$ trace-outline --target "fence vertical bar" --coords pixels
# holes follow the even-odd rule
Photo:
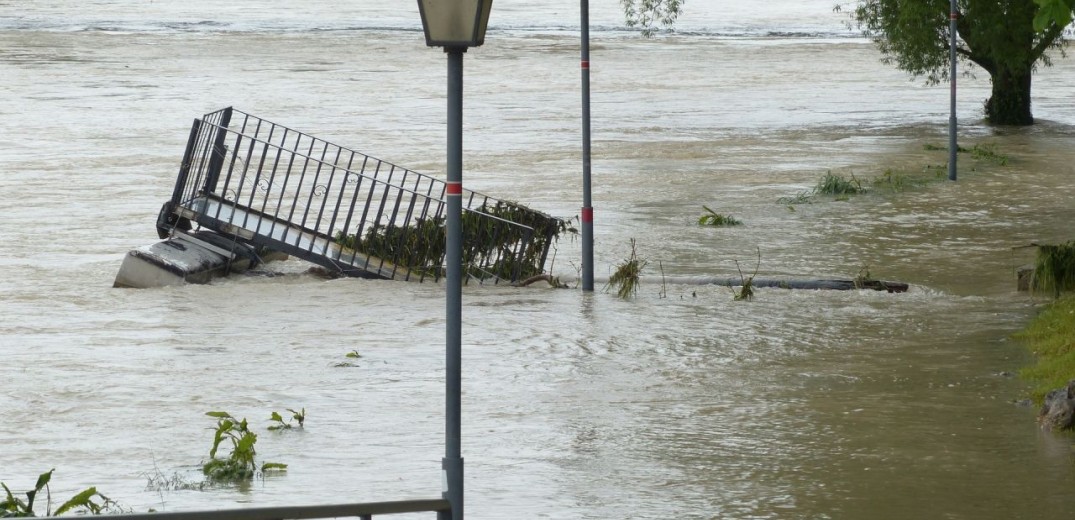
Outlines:
[[[229,107],[222,111],[221,119],[215,141],[213,145],[212,152],[203,189],[207,193],[215,193],[217,184],[223,163],[226,151],[225,145],[226,131],[230,123],[233,108]]]
[[[192,125],[187,144],[181,164],[176,184],[173,191],[172,202],[177,205],[182,202],[181,198],[186,186],[189,175],[197,140],[200,130],[201,120],[195,119]]]

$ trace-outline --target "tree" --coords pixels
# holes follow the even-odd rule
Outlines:
[[[644,36],[651,36],[656,29],[654,24],[659,24],[670,29],[681,12],[684,0],[619,0],[625,12],[626,24],[630,27],[641,27]]]
[[[962,60],[972,62],[990,74],[992,85],[991,95],[985,103],[985,114],[992,123],[1003,125],[1028,125],[1033,123],[1031,108],[1031,86],[1032,74],[1038,64],[1049,64],[1047,49],[1060,47],[1063,43],[1063,30],[1071,18],[1073,0],[959,0],[957,30],[962,41],[955,50]],[[891,63],[915,76],[924,76],[929,84],[948,80],[949,37],[949,0],[860,0],[851,15],[864,33],[877,43],[886,63]],[[1058,10],[1051,6],[1043,15],[1038,3],[1052,6],[1059,3],[1059,13],[1068,17],[1053,17]]]
[[[1039,10],[1037,15],[1034,20],[1034,26],[1036,31],[1046,31],[1051,22],[1063,27],[1065,27],[1072,22],[1073,18],[1072,14],[1075,9],[1075,0],[1034,0],[1039,6]]]

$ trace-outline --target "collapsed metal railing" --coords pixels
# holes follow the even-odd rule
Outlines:
[[[163,207],[157,225],[163,239],[176,227],[189,228],[192,222],[253,244],[287,253],[350,276],[412,280],[438,279],[444,276],[444,235],[446,182],[369,156],[229,107],[194,121],[172,197]],[[463,264],[468,279],[516,281],[542,273],[551,246],[557,235],[566,228],[564,221],[511,202],[499,200],[464,189],[462,223],[464,238]]]

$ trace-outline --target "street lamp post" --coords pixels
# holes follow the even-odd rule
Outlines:
[[[581,216],[582,234],[582,256],[581,260],[582,274],[582,290],[591,292],[594,290],[593,213],[591,190],[591,125],[590,102],[590,69],[589,6],[588,0],[580,0],[581,36],[582,106],[583,160],[583,204]]]
[[[461,455],[461,331],[462,249],[461,215],[462,209],[462,125],[463,87],[463,55],[469,47],[483,45],[492,0],[418,0],[427,45],[443,47],[448,56],[447,103],[447,172],[446,257],[447,270],[446,283],[446,420],[445,456],[442,460],[444,496],[452,505],[451,520],[463,520],[463,459]]]
[[[950,32],[949,47],[950,71],[949,75],[950,83],[950,109],[949,132],[949,157],[948,180],[957,181],[957,151],[958,151],[956,134],[957,130],[956,110],[957,90],[957,54],[956,50],[958,25],[958,13],[956,0],[950,0]]]

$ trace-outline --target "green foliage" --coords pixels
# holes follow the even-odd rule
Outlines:
[[[491,278],[515,281],[526,279],[543,273],[545,256],[552,245],[563,234],[577,234],[577,229],[571,225],[573,220],[558,219],[509,201],[499,201],[492,205],[484,204],[475,211],[465,211],[462,218],[463,238],[463,262],[469,274],[480,280]]]
[[[272,412],[269,420],[273,422],[267,429],[271,431],[290,429],[294,428],[291,422],[294,419],[298,424],[298,429],[303,427],[306,414],[304,407],[299,412],[292,409],[286,409],[293,414],[286,422],[278,412],[274,411]]]
[[[1031,286],[1032,291],[1049,293],[1055,298],[1059,298],[1061,292],[1075,290],[1075,240],[1063,244],[1055,245],[1039,245],[1032,277]]]
[[[1007,166],[1010,160],[1009,156],[1000,153],[996,151],[996,145],[992,144],[975,144],[969,151],[973,158],[993,163],[999,166]],[[967,151],[964,148],[959,151]]]
[[[975,160],[987,162],[1000,166],[1007,166],[1011,160],[1010,156],[998,152],[995,144],[989,143],[978,143],[969,149],[961,146],[957,147],[957,153],[970,153]],[[924,144],[923,149],[927,151],[948,151],[947,146],[941,146],[930,144]]]
[[[353,362],[349,361],[345,361],[341,362],[338,362],[332,365],[333,367],[340,368],[350,368],[359,367],[359,365]],[[362,357],[357,350],[353,350],[344,356],[349,359],[358,359]]]
[[[1073,19],[1072,13],[1075,8],[1075,3],[1071,0],[1033,0],[1039,7],[1038,12],[1033,21],[1034,30],[1040,32],[1044,32],[1054,25],[1064,27],[1072,23]]]
[[[627,27],[641,27],[643,36],[650,37],[655,33],[657,23],[667,29],[671,29],[682,10],[683,0],[620,0],[621,5],[624,10]]]
[[[898,172],[888,169],[881,176],[874,178],[871,182],[872,188],[880,191],[897,192],[902,192],[914,188],[920,187],[932,182],[942,179],[939,172],[928,177],[918,176]]]
[[[259,468],[255,460],[257,435],[249,429],[246,419],[238,420],[226,412],[212,411],[205,414],[218,419],[212,447],[209,452],[210,460],[203,465],[203,472],[212,482],[234,482],[253,479],[259,472]],[[265,463],[260,467],[260,473],[273,470],[286,470],[286,465],[275,463]],[[231,451],[226,457],[217,458],[217,454],[221,445],[230,445]]]
[[[638,258],[636,250],[636,241],[632,238],[630,242],[631,249],[630,254],[622,263],[618,264],[608,283],[605,288],[606,293],[612,288],[615,288],[619,297],[623,299],[628,299],[637,294],[641,273],[647,264],[646,260]]]
[[[542,273],[544,257],[552,243],[563,233],[578,233],[567,221],[555,218],[511,202],[499,201],[492,205],[485,204],[474,210],[464,209],[461,218],[463,241],[463,261],[468,275],[481,280],[496,278],[515,281]],[[361,241],[354,236],[339,230],[334,239],[342,246],[395,264],[410,270],[412,275],[438,277],[445,276],[442,267],[446,252],[445,217],[417,218],[413,223],[400,226],[375,224],[367,228]]]
[[[733,295],[735,301],[751,301],[754,295],[753,285],[753,281],[757,274],[760,267],[761,256],[760,253],[760,248],[757,249],[757,262],[753,274],[748,277],[744,276],[739,264],[738,260],[734,260],[741,279],[741,285],[738,291],[732,288]]]
[[[1035,384],[1031,397],[1039,402],[1050,390],[1066,386],[1067,382],[1075,378],[1075,296],[1067,296],[1051,303],[1022,331],[1015,335],[1037,358],[1036,364],[1022,370],[1021,375]]]
[[[840,196],[844,196],[864,193],[866,190],[858,179],[852,173],[850,179],[834,174],[830,170],[818,183],[813,189],[813,194]]]
[[[356,237],[342,232],[337,232],[336,241],[343,246],[374,257],[385,260],[410,269],[420,275],[429,276],[440,276],[440,267],[445,254],[445,226],[443,217],[417,218],[412,225],[397,226],[393,224],[385,225],[375,223],[367,228],[363,239],[356,242]]]
[[[25,493],[27,497],[25,501],[15,497],[6,483],[0,483],[5,493],[4,499],[0,501],[0,518],[31,517],[37,516],[34,510],[35,501],[39,493],[44,489],[47,496],[47,503],[45,516],[59,516],[66,512],[81,508],[94,515],[117,509],[115,502],[97,491],[95,486],[88,488],[77,494],[59,506],[53,514],[51,510],[51,495],[48,486],[55,468],[38,476],[34,489]]]
[[[871,274],[869,269],[869,265],[863,265],[860,269],[853,281],[854,286],[858,289],[861,289],[867,286],[868,283],[875,281]]]
[[[717,213],[708,207],[703,205],[704,210],[708,213],[701,216],[698,220],[698,224],[704,226],[714,226],[718,227],[731,226],[737,226],[742,224],[741,221],[729,215],[725,215]]]
[[[1062,46],[1064,24],[1043,23],[1041,30],[1035,30],[1034,23],[1040,13],[1035,1],[1053,2],[1057,0],[960,0],[959,7],[957,54],[961,60],[972,62],[990,74],[993,86],[992,94],[986,105],[986,116],[995,124],[1030,124],[1034,121],[1030,114],[1030,77],[1037,63],[1050,64],[1045,50]],[[929,85],[949,80],[949,3],[937,0],[859,0],[851,13],[852,21],[879,46],[883,63],[892,64],[916,77],[924,77]]]
[[[794,205],[805,204],[809,204],[813,202],[811,194],[809,191],[802,191],[794,196],[788,197],[782,197],[778,199],[777,203],[787,205],[790,211],[794,211]]]

